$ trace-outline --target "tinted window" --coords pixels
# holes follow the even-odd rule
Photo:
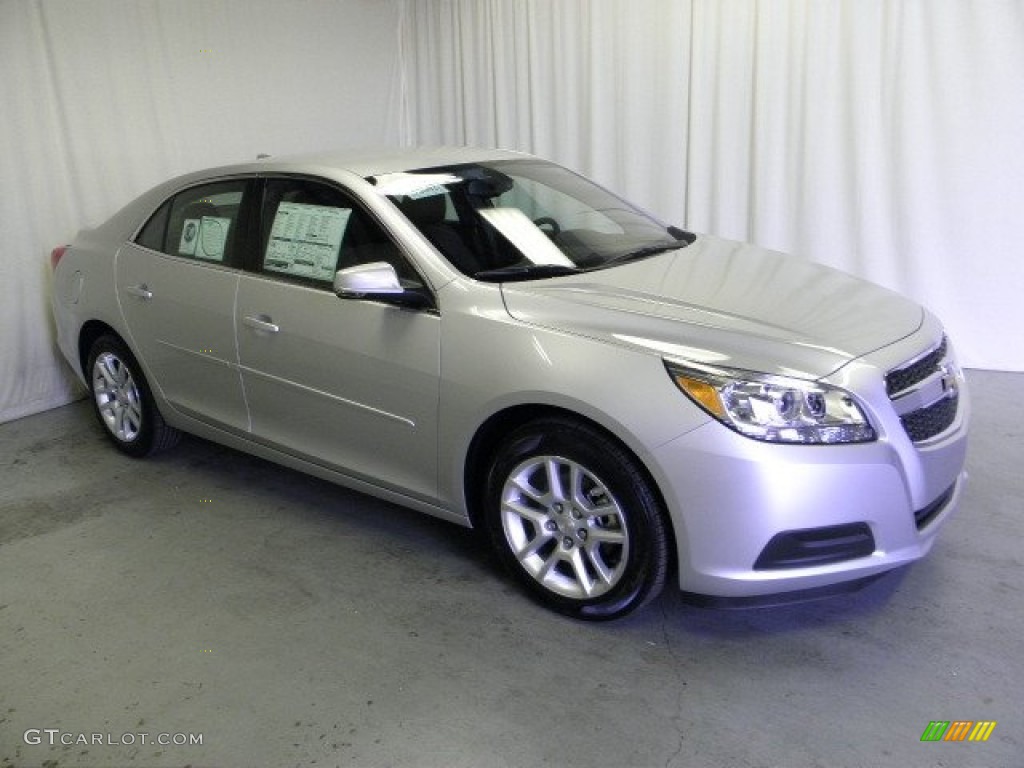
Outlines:
[[[267,183],[262,216],[262,248],[259,266],[261,271],[286,276],[327,286],[331,285],[337,270],[361,264],[382,261],[392,264],[401,278],[419,284],[423,283],[394,243],[377,222],[340,189],[315,181],[300,179],[270,179]]]
[[[170,201],[166,201],[150,219],[139,233],[136,242],[140,245],[153,250],[162,251],[164,247],[166,228],[170,206]]]
[[[244,179],[201,185],[177,194],[160,208],[145,225],[136,240],[138,244],[172,255],[210,262],[231,264],[235,262],[237,245],[242,239],[240,216],[246,183]]]

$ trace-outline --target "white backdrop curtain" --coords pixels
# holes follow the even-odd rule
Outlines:
[[[890,286],[927,304],[946,321],[966,365],[1024,371],[1024,345],[1020,340],[1024,270],[1018,233],[1024,200],[1024,2],[1013,0],[254,0],[0,0],[0,422],[61,404],[77,392],[54,347],[46,256],[82,227],[95,225],[141,191],[175,173],[255,156],[357,144],[430,143],[496,145],[536,152],[594,176],[668,221],[805,255]]]
[[[367,0],[0,0],[0,337],[0,422],[65,403],[77,393],[71,377],[56,352],[49,307],[49,251],[71,239],[79,228],[99,224],[136,195],[168,177],[207,166],[252,159],[260,152],[276,154],[339,146],[398,142],[398,3]]]
[[[670,222],[799,254],[892,287],[927,305],[946,322],[965,365],[1024,371],[1024,262],[1020,247],[1024,200],[1024,2],[1011,0],[405,0],[402,16],[404,140],[410,143],[480,144],[534,151],[594,177]]]

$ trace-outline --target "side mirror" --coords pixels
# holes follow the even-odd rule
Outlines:
[[[373,262],[336,271],[333,283],[333,289],[336,295],[344,299],[366,299],[379,301],[405,307],[418,308],[431,306],[432,302],[425,291],[407,288],[402,285],[394,266],[386,262]]]

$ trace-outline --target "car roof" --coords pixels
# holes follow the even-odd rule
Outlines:
[[[261,162],[265,165],[286,164],[321,165],[347,170],[361,176],[376,175],[439,166],[527,157],[523,153],[504,150],[469,147],[431,147],[391,148],[340,150],[277,158],[270,157]]]
[[[344,149],[292,155],[262,157],[250,163],[218,167],[197,172],[188,176],[234,173],[287,172],[318,172],[345,171],[364,177],[441,166],[486,161],[528,158],[530,155],[514,151],[468,147],[439,147]]]
[[[166,198],[180,189],[220,177],[266,173],[298,173],[337,178],[341,174],[352,174],[362,178],[425,168],[487,161],[532,158],[528,154],[506,150],[466,147],[424,147],[407,148],[389,147],[370,149],[343,149],[303,154],[261,157],[250,162],[201,169],[169,179],[136,198],[98,227],[97,231],[109,231],[112,239],[123,239]]]

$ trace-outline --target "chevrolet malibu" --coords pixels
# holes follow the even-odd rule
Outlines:
[[[694,599],[738,605],[819,595],[856,584],[924,556],[961,495],[969,413],[965,382],[943,328],[930,312],[889,290],[804,260],[666,225],[571,170],[525,154],[473,149],[420,149],[268,159],[178,177],[144,194],[103,224],[53,252],[53,302],[60,350],[87,387],[98,422],[116,448],[136,458],[170,447],[182,430],[478,530],[527,593],[554,610],[592,621],[623,616],[651,600],[671,577]]]

